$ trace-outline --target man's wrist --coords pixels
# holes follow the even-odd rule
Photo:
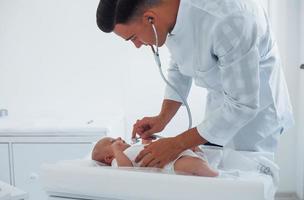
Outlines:
[[[177,135],[175,138],[176,141],[179,146],[180,149],[184,150],[200,145],[207,143],[208,141],[202,137],[199,133],[196,128],[193,128],[186,131],[181,134]]]
[[[158,116],[160,119],[164,124],[165,125],[167,125],[170,121],[171,120],[169,116],[168,118],[168,114],[167,116],[165,112],[161,112]]]
[[[181,105],[183,103],[168,99],[164,99],[163,102],[161,110],[158,116],[159,116],[162,121],[167,125],[176,113]]]

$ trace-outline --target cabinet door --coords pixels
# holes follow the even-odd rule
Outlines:
[[[8,144],[4,143],[0,143],[0,180],[9,184],[10,184],[10,179],[9,162],[9,155]]]
[[[47,196],[44,191],[40,183],[39,177],[41,164],[46,163],[53,163],[60,160],[73,159],[78,159],[83,158],[87,155],[90,150],[92,146],[91,144],[74,144],[68,143],[52,144],[47,143],[47,144],[13,144],[14,158],[14,166],[15,182],[15,186],[29,193],[30,200],[46,200]]]

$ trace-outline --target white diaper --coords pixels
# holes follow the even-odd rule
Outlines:
[[[133,145],[125,150],[124,152],[126,156],[130,159],[134,167],[140,167],[140,163],[136,163],[135,160],[135,159],[140,152],[141,151],[143,150],[145,145]],[[185,150],[173,161],[164,166],[163,170],[167,173],[175,173],[174,168],[174,163],[180,158],[184,156],[196,157],[201,159],[204,160],[206,160],[205,159],[199,156],[191,150]],[[116,159],[113,159],[111,166],[116,167],[118,166],[117,163]]]
[[[184,156],[196,157],[201,159],[204,160],[203,158],[199,156],[191,150],[188,149],[188,150],[183,151],[175,160],[171,162],[164,166],[163,170],[168,173],[174,173],[175,175],[174,165],[176,161],[180,158]]]

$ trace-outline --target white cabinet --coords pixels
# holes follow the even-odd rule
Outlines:
[[[10,183],[10,175],[9,158],[9,147],[7,143],[0,143],[0,180],[7,183]]]
[[[0,180],[13,185],[29,194],[29,200],[47,200],[48,198],[41,185],[41,181],[39,177],[42,163],[53,163],[57,161],[71,159],[80,159],[89,155],[92,148],[92,143],[107,135],[108,136],[116,137],[118,135],[124,137],[119,133],[124,133],[123,118],[120,117],[101,120],[71,121],[45,121],[39,120],[19,122],[13,121],[6,121],[6,123],[0,123]]]
[[[81,143],[65,143],[51,144],[47,143],[35,144],[24,144],[13,144],[14,156],[14,167],[15,183],[16,187],[28,192],[31,200],[35,200],[42,199],[47,199],[47,197],[41,186],[39,177],[41,164],[46,163],[53,163],[60,160],[84,158],[90,151],[92,145],[89,143],[79,144]]]
[[[45,163],[53,163],[61,160],[76,159],[81,159],[86,157],[90,154],[92,147],[92,143],[98,140],[102,137],[106,135],[106,132],[101,132],[99,133],[91,134],[87,136],[85,134],[81,136],[77,135],[71,136],[62,135],[53,137],[40,135],[33,135],[25,137],[21,136],[5,137],[0,137],[0,180],[4,182],[9,183],[26,192],[29,194],[29,200],[46,200],[47,196],[42,187],[39,176],[40,175],[41,165]],[[9,143],[5,143],[1,140],[5,140]]]
[[[40,175],[41,165],[45,163],[53,163],[61,160],[76,159],[81,159],[86,157],[90,154],[92,147],[92,143],[98,140],[107,134],[106,132],[96,132],[98,133],[87,135],[86,134],[80,135],[65,135],[63,134],[51,137],[42,134],[38,135],[33,135],[25,137],[15,135],[11,137],[7,136],[3,137],[0,136],[0,180],[4,182],[9,183],[26,192],[29,194],[29,200],[46,200],[47,196],[42,187],[39,176]],[[3,142],[4,139],[7,143]]]

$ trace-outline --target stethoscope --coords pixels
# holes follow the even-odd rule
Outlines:
[[[176,87],[173,86],[165,77],[163,73],[162,68],[159,51],[158,46],[159,48],[159,43],[157,31],[155,26],[153,23],[152,18],[149,18],[149,22],[151,23],[153,31],[155,36],[155,40],[156,50],[154,48],[152,44],[151,47],[154,57],[156,63],[159,69],[160,74],[165,83],[175,91],[181,99],[183,104],[186,106],[187,111],[189,120],[189,124],[188,129],[191,129],[192,125],[192,117],[191,113],[190,108],[187,101],[179,92]]]
[[[150,45],[154,56],[155,62],[159,69],[160,74],[165,83],[175,91],[181,99],[183,104],[186,106],[189,122],[188,130],[189,129],[191,129],[192,125],[192,117],[191,113],[190,108],[187,101],[179,92],[165,77],[163,73],[162,68],[159,51],[158,46],[159,48],[159,43],[157,31],[155,26],[153,23],[153,18],[149,18],[149,24],[150,22],[155,36],[155,47],[154,49],[153,45]],[[138,142],[140,138],[138,137],[134,138],[133,137],[132,142],[133,144]],[[160,138],[162,137],[157,135],[153,135],[152,134],[151,139]]]

